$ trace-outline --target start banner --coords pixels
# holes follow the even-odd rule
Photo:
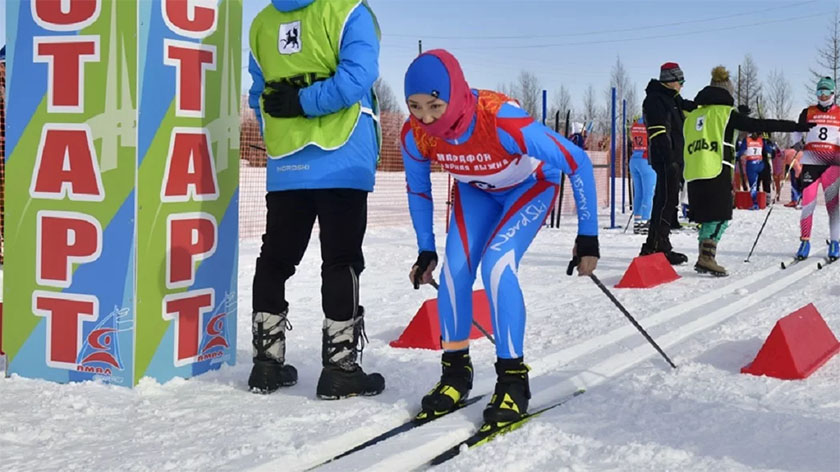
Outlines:
[[[12,0],[7,3],[7,99],[6,216],[2,345],[8,357],[7,373],[62,382],[96,379],[130,387],[146,375],[162,382],[176,376],[189,377],[234,361],[237,299],[239,106],[241,47],[241,0],[200,1],[170,0]]]

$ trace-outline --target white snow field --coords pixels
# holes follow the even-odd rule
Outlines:
[[[719,248],[718,260],[732,272],[726,279],[698,275],[691,269],[697,254],[696,231],[683,230],[671,236],[675,247],[688,253],[691,263],[676,268],[682,279],[651,289],[612,289],[614,294],[651,334],[679,367],[672,370],[589,278],[565,276],[576,228],[574,216],[564,216],[562,228],[542,230],[518,269],[528,309],[526,360],[531,366],[532,410],[583,387],[587,392],[535,419],[522,428],[432,469],[438,471],[840,471],[840,356],[835,357],[804,381],[787,381],[738,373],[752,360],[778,319],[811,302],[816,306],[835,335],[840,335],[840,263],[817,270],[827,232],[826,212],[818,207],[814,227],[814,253],[809,260],[781,271],[780,262],[790,260],[798,244],[798,211],[777,205],[749,264],[743,262],[766,215],[766,211],[738,211]],[[300,373],[298,385],[265,396],[248,393],[246,383],[250,367],[250,288],[259,243],[251,241],[241,243],[237,365],[187,380],[177,379],[161,385],[147,378],[134,390],[93,383],[61,385],[16,377],[0,378],[0,471],[80,470],[87,471],[295,471],[308,469],[410,418],[439,375],[439,351],[393,349],[387,343],[397,338],[424,300],[436,295],[431,286],[413,290],[406,275],[417,254],[412,229],[371,227],[365,242],[367,268],[361,277],[361,296],[370,343],[364,351],[363,367],[384,374],[387,388],[380,396],[323,402],[314,397],[321,359],[320,259],[317,235],[287,289],[293,330],[288,335],[288,360]],[[485,400],[453,414],[320,468],[324,471],[399,471],[425,468],[426,461],[475,431]],[[596,273],[609,288],[616,285],[644,238],[605,228],[600,237],[602,257]],[[471,348],[476,375],[474,396],[492,390],[494,350],[488,341],[478,338]],[[443,224],[438,227],[439,250],[443,248]],[[618,225],[628,218],[618,213]],[[610,220],[602,213],[602,227]]]

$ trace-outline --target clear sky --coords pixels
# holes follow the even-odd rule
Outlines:
[[[683,95],[692,98],[709,81],[711,68],[719,64],[726,65],[735,77],[737,66],[749,52],[757,63],[762,81],[775,68],[783,71],[795,95],[792,114],[814,98],[805,91],[805,84],[811,77],[808,68],[815,65],[815,52],[824,42],[834,11],[840,3],[836,0],[784,1],[769,0],[713,1],[677,0],[664,1],[532,0],[368,0],[382,28],[380,72],[398,97],[402,99],[404,70],[418,52],[418,40],[422,39],[423,49],[446,48],[459,58],[470,86],[478,88],[496,88],[499,84],[513,81],[522,69],[534,72],[549,95],[562,84],[571,92],[573,106],[581,109],[583,94],[590,83],[594,86],[600,101],[609,83],[609,75],[616,58],[620,57],[637,88],[640,101],[649,78],[658,77],[660,63],[671,61],[679,62],[687,78]],[[267,0],[245,0],[245,30]],[[251,83],[246,73],[243,86]]]
[[[660,64],[667,61],[678,61],[686,75],[686,84],[682,95],[692,98],[709,80],[711,68],[718,64],[726,65],[734,75],[747,53],[751,54],[758,65],[762,81],[775,68],[783,71],[794,92],[794,112],[814,98],[805,89],[811,78],[808,68],[815,66],[816,49],[823,46],[838,0],[766,0],[715,1],[673,0],[667,1],[532,0],[369,0],[382,28],[380,72],[398,97],[403,97],[403,72],[418,51],[418,40],[423,40],[423,49],[446,48],[458,57],[472,87],[491,89],[514,80],[522,69],[536,74],[549,96],[562,84],[571,92],[573,106],[581,109],[583,94],[590,83],[594,86],[600,100],[609,82],[610,69],[620,56],[641,98],[649,78],[657,77]],[[247,32],[252,19],[270,1],[266,0],[244,0],[243,52],[247,53]],[[5,37],[5,11],[0,10],[0,37]],[[250,86],[250,78],[243,63],[243,90]]]

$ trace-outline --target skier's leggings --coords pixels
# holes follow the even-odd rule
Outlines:
[[[789,172],[791,187],[791,201],[795,202],[799,202],[802,197],[801,192],[801,188],[799,180],[794,169],[792,167]]]
[[[830,166],[816,165],[803,165],[800,175],[802,176],[802,210],[800,220],[801,239],[810,239],[813,220],[813,215],[817,202],[818,185],[822,184],[826,203],[826,207],[829,217],[830,239],[834,241],[840,239],[840,202],[837,197],[840,190],[840,166],[834,165]]]
[[[755,203],[758,188],[759,177],[765,167],[763,160],[747,160],[745,166],[750,192]]]
[[[511,189],[500,192],[488,192],[463,183],[457,183],[454,190],[454,200],[446,246],[445,261],[441,270],[441,282],[438,297],[439,316],[443,341],[451,344],[468,340],[473,317],[472,291],[479,264],[489,305],[495,338],[497,356],[501,358],[522,358],[525,322],[525,305],[518,278],[518,267],[522,257],[543,224],[556,197],[559,179],[559,172],[539,179],[533,176]]]
[[[656,173],[651,166],[647,159],[643,158],[641,152],[634,152],[629,161],[629,165],[632,177],[633,187],[633,204],[635,217],[646,221],[650,219],[654,194],[656,183]]]

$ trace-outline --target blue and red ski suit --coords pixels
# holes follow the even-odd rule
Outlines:
[[[473,315],[472,288],[480,265],[482,278],[489,301],[498,357],[509,359],[522,357],[525,325],[525,304],[518,280],[518,264],[550,212],[555,200],[561,171],[569,176],[578,214],[578,235],[598,236],[596,192],[592,164],[584,151],[550,129],[536,122],[512,100],[497,92],[472,90],[478,98],[477,111],[467,131],[457,139],[447,140],[429,135],[411,117],[404,125],[401,136],[410,212],[420,251],[435,251],[430,171],[432,162],[438,162],[455,180],[453,204],[438,297],[438,307],[443,342],[457,342],[469,339]]]

